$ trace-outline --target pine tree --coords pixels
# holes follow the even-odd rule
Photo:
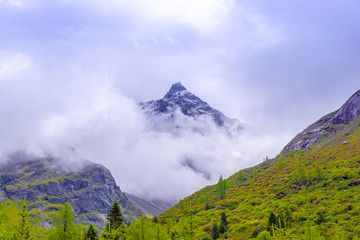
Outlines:
[[[271,233],[273,232],[273,230],[277,225],[277,219],[274,213],[271,213],[269,217],[268,222],[267,230]]]
[[[29,222],[28,221],[29,215],[27,211],[27,208],[28,206],[25,198],[22,205],[21,206],[21,211],[18,213],[20,217],[20,219],[17,226],[16,227],[16,233],[17,237],[15,237],[16,239],[23,240],[29,240],[33,239],[31,235],[31,226]]]
[[[241,172],[240,170],[238,178],[240,182],[240,183],[244,182],[245,178],[242,170]]]
[[[205,210],[207,210],[211,209],[211,208],[208,203],[206,203]]]
[[[118,204],[117,201],[115,201],[112,206],[108,215],[106,219],[110,225],[111,230],[112,229],[116,229],[120,227],[123,223],[122,213]]]
[[[220,235],[217,224],[215,223],[214,222],[212,230],[212,234],[211,235],[213,240],[215,240],[219,238],[220,236]]]
[[[155,216],[152,221],[153,223],[157,224],[158,222],[157,216]]]
[[[124,228],[122,213],[118,204],[116,200],[112,206],[107,216],[107,222],[106,226],[103,230],[103,232],[102,237],[105,239],[118,240],[124,237],[125,233],[125,226]]]
[[[217,187],[217,192],[216,192],[218,200],[221,200],[225,198],[226,192],[226,180],[223,179],[222,175],[221,175],[218,182]]]
[[[219,232],[222,234],[226,232],[228,228],[228,224],[226,215],[223,211],[221,214],[221,218]]]
[[[75,216],[72,210],[71,206],[69,202],[66,202],[66,203],[58,214],[57,219],[55,219],[56,231],[56,235],[57,239],[61,240],[65,240],[74,239],[75,237],[73,231],[74,226]]]
[[[87,232],[86,232],[85,236],[85,240],[98,240],[98,235],[94,227],[92,226],[94,225],[90,225]]]

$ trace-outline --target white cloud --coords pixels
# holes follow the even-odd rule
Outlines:
[[[171,24],[185,24],[190,26],[202,33],[207,33],[213,30],[224,20],[234,4],[234,0],[154,0],[150,1],[144,0],[134,0],[130,1],[124,0],[112,0],[104,2],[104,1],[93,0],[92,2],[104,9],[108,11],[113,9],[114,7],[121,10],[129,11],[137,17],[149,21],[159,23],[166,25]]]
[[[12,7],[22,7],[23,5],[23,1],[19,0],[0,0],[0,4],[4,4]]]
[[[23,54],[17,53],[12,53],[0,52],[1,57],[0,60],[0,80],[9,77],[19,74],[27,69],[31,67],[31,58]]]

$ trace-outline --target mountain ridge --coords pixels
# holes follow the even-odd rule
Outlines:
[[[25,154],[16,154],[16,158],[0,163],[0,202],[8,200],[23,200],[25,197],[29,203],[29,209],[35,211],[42,218],[46,212],[58,211],[61,205],[67,202],[71,204],[78,221],[84,221],[102,226],[104,225],[104,220],[107,213],[114,201],[118,201],[119,205],[123,210],[125,218],[127,222],[132,221],[141,216],[142,212],[134,205],[130,202],[126,195],[119,188],[111,174],[110,170],[101,165],[87,161],[82,162],[83,166],[75,170],[62,169],[61,165],[64,164],[61,160],[50,157],[36,157]],[[44,222],[45,227],[52,223]]]
[[[189,117],[196,118],[203,116],[209,116],[214,122],[217,126],[222,127],[228,127],[232,124],[234,129],[240,130],[241,127],[239,121],[236,119],[232,119],[226,116],[218,110],[212,108],[209,104],[198,97],[186,89],[181,83],[182,82],[177,82],[170,87],[169,91],[165,94],[163,98],[157,100],[153,100],[146,102],[142,102],[138,105],[144,110],[147,115],[153,116],[166,115],[168,120],[175,118],[175,112],[179,109],[182,114]]]
[[[359,95],[358,90],[340,109],[321,118],[296,136],[281,152],[276,158],[265,161],[253,167],[241,170],[225,180],[225,188],[223,187],[224,181],[219,180],[218,184],[205,187],[182,200],[176,205],[159,216],[159,220],[163,222],[171,221],[178,222],[173,229],[174,235],[181,233],[181,226],[191,221],[193,225],[186,225],[192,229],[195,239],[209,239],[213,231],[213,224],[220,223],[220,214],[226,214],[228,221],[227,229],[221,234],[220,239],[273,239],[270,233],[275,230],[278,239],[307,239],[311,235],[311,239],[357,239],[360,235],[360,219],[359,214],[360,206],[360,116],[355,110],[359,106],[356,100]],[[355,115],[347,114],[340,116],[346,116],[351,121],[341,121],[348,124],[333,124],[338,122],[332,122],[337,113],[355,113]],[[314,142],[309,141],[305,146],[292,144],[315,136]],[[269,226],[272,214],[279,223],[271,230]],[[224,190],[223,195],[218,193]],[[317,136],[322,131],[321,137]]]

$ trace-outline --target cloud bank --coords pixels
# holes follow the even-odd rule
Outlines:
[[[359,87],[360,32],[358,26],[360,5],[358,1],[292,1],[276,0],[269,3],[263,1],[203,0],[106,1],[64,0],[0,0],[0,148],[3,153],[20,149],[27,149],[39,153],[49,151],[70,157],[64,149],[74,147],[80,157],[104,164],[111,169],[122,190],[138,193],[151,193],[178,198],[215,181],[220,174],[228,175],[246,166],[254,165],[267,156],[274,157],[294,135],[319,118],[341,106]],[[180,81],[192,92],[229,117],[237,117],[246,125],[240,138],[230,139],[223,136],[207,121],[202,123],[208,131],[207,137],[185,130],[177,136],[149,129],[146,120],[136,106],[137,102],[161,98],[171,84]],[[185,125],[192,126],[195,122],[187,121]],[[136,174],[144,179],[132,178]]]
[[[95,85],[93,89],[72,104],[62,111],[42,115],[32,123],[28,123],[27,129],[35,129],[27,134],[21,133],[21,140],[7,148],[2,148],[3,152],[10,152],[18,150],[23,150],[41,155],[52,155],[62,158],[69,164],[86,159],[103,164],[111,170],[122,190],[137,195],[167,200],[176,201],[204,186],[215,183],[221,175],[228,176],[237,170],[252,164],[251,160],[259,156],[250,150],[254,143],[254,137],[244,132],[237,137],[230,137],[217,127],[211,119],[205,118],[197,120],[178,113],[176,125],[181,129],[169,129],[165,131],[160,131],[151,127],[151,121],[144,114],[135,101],[113,90],[111,86]],[[8,142],[7,137],[0,138],[2,143]],[[257,146],[258,150],[269,146]],[[202,129],[201,134],[193,128]],[[18,127],[13,125],[13,132]]]

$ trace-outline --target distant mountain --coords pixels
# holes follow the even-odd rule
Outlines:
[[[358,117],[360,114],[360,90],[359,90],[347,100],[345,104],[341,108],[336,111],[329,114],[323,117],[307,128],[296,136],[284,149],[285,152],[295,151],[306,148],[314,144],[314,143],[318,143],[327,138],[335,134],[342,129],[344,125],[348,124]]]
[[[207,103],[189,91],[179,82],[172,85],[168,92],[161,99],[138,103],[149,121],[151,129],[176,135],[180,134],[184,131],[190,131],[199,134],[205,135],[213,133],[217,131],[221,134],[231,137],[241,134],[242,127],[239,120],[230,118],[225,115],[218,110],[213,108]],[[151,215],[157,215],[174,205],[174,203],[155,199],[144,199],[138,196],[129,195],[129,197],[135,205],[143,211]],[[183,167],[192,171],[197,174],[201,174],[208,181],[211,177],[211,173],[197,165],[196,160],[188,157],[184,157],[180,164]]]
[[[141,108],[144,110],[147,116],[156,122],[155,127],[163,130],[165,129],[160,127],[168,124],[168,128],[181,128],[181,121],[177,121],[180,115],[182,115],[196,120],[203,119],[211,119],[217,126],[227,130],[230,134],[237,134],[241,127],[239,120],[229,118],[219,111],[213,108],[207,103],[189,91],[179,82],[172,85],[170,89],[162,99],[154,100],[144,103],[140,103]]]
[[[156,216],[162,213],[166,210],[176,204],[174,203],[168,202],[161,200],[157,200],[145,198],[140,198],[134,195],[126,193],[127,196],[130,200],[132,202],[143,212],[147,214],[152,216]]]
[[[50,212],[58,210],[61,205],[69,202],[72,206],[78,221],[83,221],[103,226],[106,215],[114,201],[118,201],[125,217],[126,221],[133,221],[143,214],[127,197],[120,189],[117,185],[109,170],[101,165],[86,161],[74,171],[75,166],[71,166],[71,170],[67,169],[65,165],[61,160],[50,157],[46,158],[40,158],[19,152],[10,156],[9,160],[0,162],[0,202],[7,200],[22,200],[26,197],[32,213],[38,215],[42,218]],[[50,226],[45,220],[44,226]]]
[[[215,185],[206,187],[187,197],[158,217],[159,221],[174,224],[169,235],[181,234],[183,229],[191,227],[192,234],[183,233],[184,237],[190,236],[194,239],[211,239],[214,231],[213,224],[223,225],[220,239],[274,239],[296,239],[358,239],[360,235],[360,135],[360,91],[358,91],[338,110],[323,117],[300,133],[290,142],[276,158],[265,161],[253,167],[239,171],[224,181],[220,181]],[[227,225],[221,224],[222,213],[227,215]]]

